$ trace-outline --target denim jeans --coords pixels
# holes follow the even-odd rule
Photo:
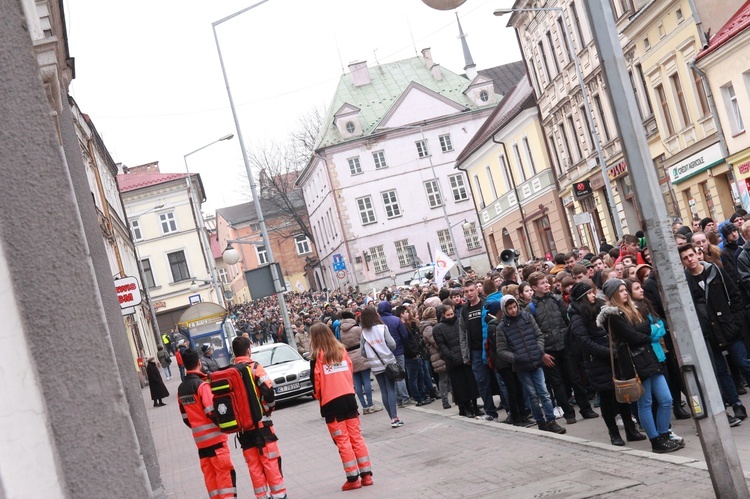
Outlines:
[[[422,359],[420,360],[423,373],[422,382],[422,388],[424,393],[429,396],[433,388],[433,381],[430,368],[431,364],[429,359]]]
[[[363,371],[353,373],[354,388],[361,405],[363,409],[373,407],[372,396],[372,391],[370,378],[371,372],[370,368]]]
[[[184,366],[179,365],[181,366],[178,366],[180,374],[181,380],[182,381],[184,381],[186,375],[186,371],[184,367]]]
[[[439,391],[442,401],[444,405],[448,405],[450,403],[449,399],[449,395],[452,390],[451,385],[450,378],[447,371],[444,371],[437,374],[439,379],[438,384]]]
[[[381,398],[383,405],[391,419],[397,418],[396,387],[394,382],[383,372],[378,374],[375,376],[379,386],[381,394]]]
[[[165,376],[171,378],[171,370],[169,365],[165,366],[167,367],[163,367],[163,369]]]
[[[644,394],[637,402],[640,423],[649,438],[652,439],[660,435],[668,432],[670,423],[672,400],[671,394],[666,379],[663,374],[656,374],[642,381],[644,390]],[[657,414],[655,420],[652,411],[652,405],[654,398],[658,405]]]
[[[396,389],[396,393],[397,403],[403,403],[408,402],[410,397],[407,388],[407,380],[402,380],[395,383]],[[406,371],[405,358],[403,354],[394,356],[398,364]],[[408,371],[407,376],[408,378]]]
[[[547,390],[544,376],[544,372],[542,368],[538,368],[532,371],[522,372],[517,373],[526,393],[529,397],[530,407],[533,416],[537,423],[550,422],[555,421],[554,409],[551,402],[550,396]]]
[[[713,357],[713,365],[716,375],[723,397],[733,406],[741,403],[735,383],[730,374],[728,366],[720,347],[709,346],[709,350]],[[729,345],[729,348],[738,343],[741,344],[741,350],[746,350],[741,341],[737,341]]]
[[[481,349],[471,350],[471,363],[472,369],[477,385],[479,393],[483,401],[485,413],[495,418],[498,417],[497,409],[494,403],[491,384],[490,376],[494,376],[494,373],[489,369],[488,365],[483,362],[482,355],[483,351]]]
[[[412,359],[405,359],[405,364],[406,368],[408,385],[412,398],[418,402],[425,400],[429,395],[429,391],[424,392],[424,372],[421,359],[417,357]]]

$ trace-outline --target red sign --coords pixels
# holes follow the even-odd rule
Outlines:
[[[118,300],[122,309],[136,306],[140,304],[142,300],[140,291],[138,288],[138,283],[135,277],[126,277],[121,279],[115,280],[115,284]]]
[[[738,166],[738,170],[740,174],[745,174],[749,172],[750,172],[750,161],[742,164]]]
[[[618,177],[624,174],[627,170],[627,166],[625,161],[623,161],[609,168],[608,169],[608,175],[611,181]]]

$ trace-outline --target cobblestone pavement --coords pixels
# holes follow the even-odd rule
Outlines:
[[[521,429],[498,423],[470,420],[458,416],[455,407],[444,411],[439,402],[420,408],[412,406],[400,410],[399,416],[405,423],[404,428],[392,429],[384,411],[361,417],[363,432],[369,448],[374,472],[374,486],[348,492],[350,496],[379,498],[386,497],[642,497],[647,494],[662,497],[714,497],[711,484],[692,422],[674,422],[676,431],[685,438],[687,448],[672,454],[658,456],[648,451],[648,443],[639,442],[623,447],[611,447],[601,418],[565,425],[569,432],[561,437],[531,429]],[[338,453],[328,434],[316,401],[306,398],[280,405],[273,418],[279,441],[286,484],[290,498],[327,497],[338,494],[345,479]],[[200,498],[206,496],[195,448],[188,429],[181,421],[175,397],[179,381],[177,377],[166,382],[171,394],[165,407],[153,409],[147,387],[143,392],[158,453],[162,477],[169,498]],[[249,475],[240,450],[229,438],[238,479],[239,498],[252,497]],[[747,447],[750,422],[732,430],[738,437],[738,446],[750,469]]]

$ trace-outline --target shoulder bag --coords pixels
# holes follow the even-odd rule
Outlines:
[[[629,345],[627,345],[629,357],[636,377],[625,380],[618,380],[615,376],[613,348],[612,335],[610,326],[608,326],[608,333],[612,375],[616,400],[621,403],[631,403],[637,401],[644,393],[644,389],[633,363]]]
[[[373,351],[385,368],[385,373],[388,378],[395,382],[401,381],[406,378],[406,372],[397,361],[395,361],[387,365],[380,356],[375,348],[371,346]]]

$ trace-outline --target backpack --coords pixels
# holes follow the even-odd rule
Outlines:
[[[213,397],[214,412],[216,423],[223,433],[233,433],[256,429],[263,416],[263,411],[261,406],[259,390],[255,381],[255,377],[249,364],[240,363],[214,372],[210,374],[210,384]],[[252,367],[258,366],[257,361]]]

